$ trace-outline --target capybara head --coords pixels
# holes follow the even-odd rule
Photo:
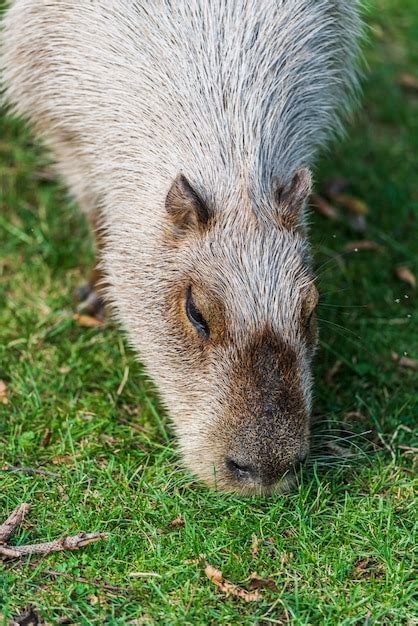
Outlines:
[[[130,262],[130,311],[124,319],[131,337],[156,382],[176,428],[183,457],[188,467],[207,483],[219,489],[247,494],[284,490],[292,484],[296,470],[306,457],[309,449],[311,389],[310,365],[317,338],[315,311],[318,297],[311,272],[303,218],[303,208],[310,189],[310,176],[308,170],[300,170],[282,187],[278,182],[262,207],[255,209],[249,197],[242,197],[219,209],[197,193],[182,174],[175,179],[166,197],[164,224],[160,231],[154,258],[135,268]],[[137,291],[138,299],[133,307],[135,271],[148,277]]]

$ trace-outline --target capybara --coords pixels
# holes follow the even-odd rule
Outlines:
[[[175,426],[184,462],[199,477],[216,488],[247,494],[287,490],[309,451],[311,412],[311,363],[317,342],[315,310],[318,299],[311,263],[304,208],[311,188],[311,170],[319,149],[333,133],[338,132],[356,93],[358,41],[361,25],[357,0],[23,0],[13,1],[3,19],[1,65],[6,101],[13,112],[26,118],[51,151],[59,173],[98,233],[99,274],[103,291],[156,384]],[[89,304],[100,302],[96,294],[88,293]]]

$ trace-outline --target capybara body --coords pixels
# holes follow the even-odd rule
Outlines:
[[[83,2],[64,0],[14,0],[6,14],[3,27],[1,60],[6,98],[15,112],[27,118],[52,151],[58,170],[85,213],[100,226],[104,241],[101,257],[107,296],[151,375],[174,422],[184,461],[199,477],[217,488],[245,493],[267,492],[286,488],[309,449],[311,400],[311,362],[316,344],[315,306],[317,302],[303,211],[310,188],[310,168],[320,147],[340,126],[341,116],[348,110],[356,84],[355,63],[359,25],[356,0],[91,0]]]

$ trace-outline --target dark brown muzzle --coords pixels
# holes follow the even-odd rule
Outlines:
[[[271,333],[264,333],[249,344],[239,363],[236,363],[231,373],[229,426],[224,454],[225,469],[231,480],[241,485],[270,487],[290,473],[293,475],[307,456],[309,445],[309,421],[300,376],[300,370],[295,352],[276,336]]]
[[[293,474],[298,470],[306,458],[308,451],[308,441],[305,433],[296,432],[287,424],[284,428],[267,416],[265,420],[260,420],[254,428],[254,424],[237,432],[236,437],[225,456],[225,465],[232,479],[243,485],[258,485],[264,487],[271,487],[286,475]],[[287,437],[282,437],[285,431]]]

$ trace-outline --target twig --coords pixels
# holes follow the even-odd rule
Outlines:
[[[26,555],[33,554],[49,554],[52,552],[67,550],[78,550],[90,544],[103,539],[107,539],[107,534],[103,533],[87,533],[81,532],[76,535],[59,539],[49,542],[45,542],[37,544],[28,544],[20,546],[11,546],[6,543],[17,527],[23,520],[30,507],[28,503],[21,503],[11,514],[4,524],[0,525],[0,557],[7,559],[19,558]]]
[[[19,467],[7,465],[0,468],[0,472],[1,471],[13,473],[21,473],[29,475],[40,475],[47,476],[53,478],[59,478],[59,474],[40,469],[41,468],[25,467]]]
[[[8,518],[0,527],[0,544],[5,544],[10,537],[11,537],[17,526],[19,526],[30,509],[29,504],[25,503],[20,504],[22,505],[17,506]]]
[[[73,576],[65,572],[60,571],[56,570],[46,569],[42,571],[42,575],[50,576],[54,578],[61,577],[65,578],[70,581],[90,585],[97,588],[117,594],[118,593],[125,595],[134,590],[131,589],[126,589],[106,583],[102,582],[99,580],[90,580],[86,578],[78,576]],[[35,563],[28,564],[34,569],[35,569],[39,566]]]
[[[85,533],[81,532],[74,536],[66,537],[49,542],[34,544],[28,544],[20,546],[12,546],[14,547],[0,545],[0,556],[8,558],[19,558],[31,554],[48,554],[59,551],[68,550],[77,550],[97,541],[108,538],[105,533]]]

